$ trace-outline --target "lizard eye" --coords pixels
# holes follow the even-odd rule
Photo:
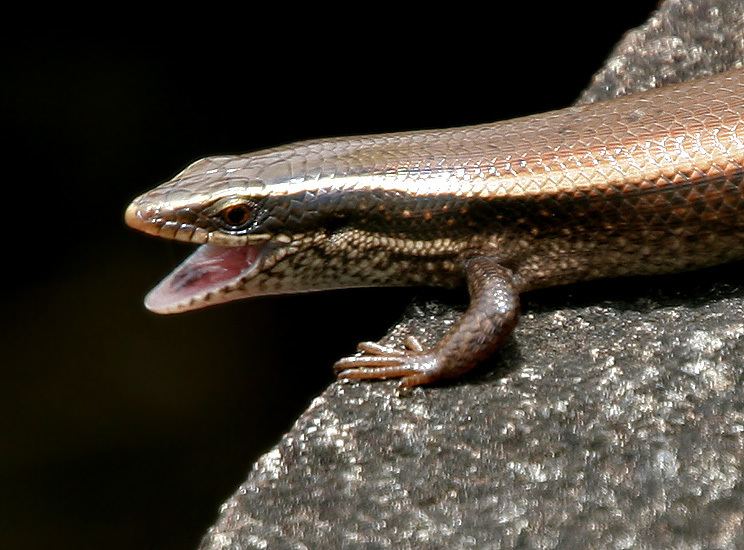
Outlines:
[[[220,217],[225,224],[232,229],[240,229],[251,221],[252,217],[252,209],[248,204],[238,203],[227,207],[220,212]]]

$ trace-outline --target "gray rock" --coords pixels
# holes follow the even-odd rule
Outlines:
[[[473,374],[447,387],[417,389],[405,398],[398,397],[395,383],[335,383],[317,399],[276,447],[257,462],[245,482],[223,506],[220,517],[202,541],[202,548],[311,548],[364,547],[377,548],[588,547],[633,548],[744,547],[744,289],[740,264],[686,275],[589,284],[525,295],[523,318],[507,346]],[[741,1],[666,1],[648,23],[626,36],[581,101],[592,101],[647,87],[660,77],[669,82],[720,70],[744,60],[744,6]],[[398,344],[406,334],[415,334],[425,343],[435,342],[459,314],[457,306],[421,300],[383,341]]]
[[[595,76],[590,85],[581,96],[579,103],[587,103],[649,89],[664,84],[684,81],[741,66],[744,61],[744,3],[739,0],[666,0],[645,24],[629,32],[614,49],[604,66]]]

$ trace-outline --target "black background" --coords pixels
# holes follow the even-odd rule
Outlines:
[[[262,15],[207,11],[188,23],[85,38],[64,29],[3,39],[0,120],[3,129],[2,202],[4,297],[0,344],[0,548],[193,548],[216,516],[220,503],[235,490],[256,458],[271,446],[332,379],[330,365],[362,339],[376,339],[399,317],[414,291],[373,289],[256,299],[177,316],[156,316],[143,309],[142,296],[192,248],[154,239],[127,230],[121,218],[130,198],[171,176],[190,162],[208,154],[242,152],[311,137],[441,127],[485,122],[567,106],[577,97],[624,31],[643,22],[654,7],[653,1],[626,3],[611,15],[598,3],[557,3],[549,9],[526,4],[491,10],[466,6],[430,7],[404,15],[395,8],[297,13],[288,4]]]

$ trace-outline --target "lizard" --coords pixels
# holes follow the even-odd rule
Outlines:
[[[467,310],[438,343],[427,349],[410,336],[403,350],[362,341],[356,355],[340,359],[333,367],[341,379],[399,378],[406,389],[459,377],[499,348],[517,324],[521,292],[600,278],[667,273],[704,267],[744,258],[744,70],[737,70],[601,102],[487,124],[455,128],[309,140],[245,154],[206,157],[190,165],[173,178],[136,198],[126,210],[125,221],[132,227],[152,235],[202,245],[147,295],[145,306],[156,313],[176,313],[246,297],[353,287],[417,285],[452,287],[467,284],[470,300]]]

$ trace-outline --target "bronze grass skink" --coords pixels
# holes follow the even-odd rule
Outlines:
[[[520,292],[600,277],[673,272],[744,258],[744,71],[734,70],[720,75],[598,103],[484,125],[459,128],[306,141],[243,155],[211,157],[195,162],[171,180],[138,197],[127,209],[126,222],[134,228],[162,237],[204,244],[146,297],[146,307],[158,313],[172,313],[251,296],[346,287],[389,285],[468,285],[471,299],[468,310],[437,345],[425,350],[412,338],[404,351],[363,342],[358,348],[363,354],[339,360],[336,366],[340,378],[366,379],[400,377],[404,386],[415,386],[461,375],[499,347],[517,323]]]

